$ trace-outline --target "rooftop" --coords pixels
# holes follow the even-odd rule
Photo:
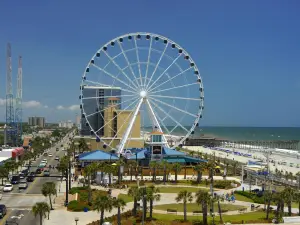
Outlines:
[[[90,86],[86,85],[85,87],[84,85],[84,89],[109,89],[107,90],[116,89],[121,90],[121,87],[107,86]]]

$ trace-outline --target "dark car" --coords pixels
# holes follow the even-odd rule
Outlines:
[[[13,175],[11,179],[11,184],[18,184],[20,180],[20,176],[18,175]]]
[[[35,172],[31,172],[27,175],[30,176],[35,176]]]
[[[7,209],[5,205],[1,204],[0,207],[0,218],[2,219],[7,213]]]
[[[29,175],[26,179],[27,182],[33,182],[35,178],[35,176]]]
[[[39,169],[36,169],[36,174],[41,174],[43,170],[41,168],[37,168]]]
[[[59,148],[56,148],[56,151],[59,151]]]

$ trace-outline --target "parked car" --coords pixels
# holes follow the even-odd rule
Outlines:
[[[56,148],[56,151],[59,151],[59,148]]]
[[[54,154],[50,153],[49,152],[48,157],[53,157],[53,155]]]
[[[36,169],[36,174],[41,174],[43,170],[43,168],[40,168]]]
[[[4,189],[3,187],[3,192],[11,192],[13,189],[13,185],[11,184],[7,184],[9,183],[5,184]]]
[[[59,157],[57,156],[56,155],[55,160],[59,161]]]
[[[20,181],[19,185],[19,189],[27,189],[28,185],[26,181],[25,180],[21,180],[23,181]]]
[[[1,204],[0,207],[0,217],[1,219],[4,218],[4,217],[7,213],[7,209],[5,205]]]
[[[44,170],[44,176],[50,176],[50,174],[49,170]]]
[[[29,175],[26,179],[27,182],[33,182],[35,178],[35,176]]]
[[[20,180],[20,175],[12,175],[11,182],[11,184],[18,184]]]

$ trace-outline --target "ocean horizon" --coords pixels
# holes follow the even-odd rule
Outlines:
[[[198,138],[202,136],[209,137],[224,139],[231,141],[246,141],[251,140],[255,141],[264,140],[284,141],[289,140],[300,140],[300,127],[250,127],[242,126],[244,127],[232,126],[202,126],[200,127],[196,127],[195,131],[191,138]],[[174,129],[171,134],[176,135],[184,135],[187,133],[183,129],[178,127],[175,129],[171,126],[165,127],[170,131]],[[147,131],[151,131],[152,127],[145,127],[141,128]],[[168,133],[165,128],[162,127],[163,130],[167,135]],[[184,127],[188,129],[190,127]]]

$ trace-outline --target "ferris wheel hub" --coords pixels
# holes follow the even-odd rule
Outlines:
[[[147,94],[148,93],[144,90],[143,89],[140,93],[140,97],[145,98],[146,98]]]

